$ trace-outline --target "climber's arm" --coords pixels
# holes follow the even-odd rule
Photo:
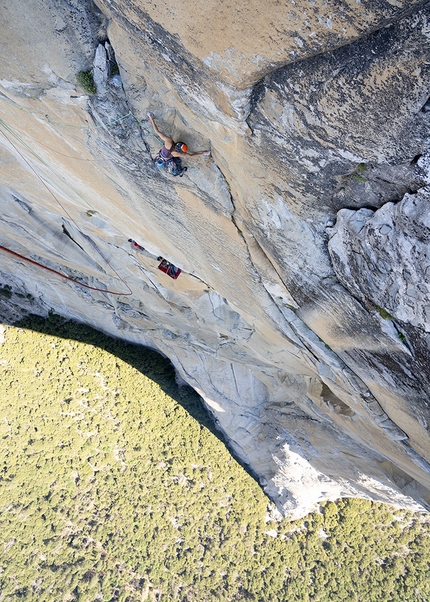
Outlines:
[[[150,120],[155,133],[165,144],[167,148],[171,147],[173,143],[173,140],[168,136],[161,132],[156,124],[153,113],[149,112],[148,111],[148,116]]]
[[[178,157],[180,158],[185,156],[191,158],[204,155],[208,156],[212,153],[208,150],[204,151],[194,152],[183,152],[171,151],[172,156],[174,157]]]

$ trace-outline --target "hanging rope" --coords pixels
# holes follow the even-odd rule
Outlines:
[[[132,116],[130,112],[126,114],[111,122],[97,126],[88,124],[89,125],[72,125],[58,122],[50,120],[48,116],[43,117],[22,107],[18,106],[0,94],[0,100],[2,100],[13,107],[47,123],[48,123],[62,127],[67,127],[77,129],[98,129],[111,126],[127,118],[128,117]]]
[[[1,128],[1,133],[20,156],[41,182],[71,221],[76,227],[83,237],[84,236],[93,247],[97,253],[115,274],[118,279],[125,285],[129,292],[118,292],[95,288],[88,285],[86,285],[50,268],[14,252],[2,246],[0,248],[24,260],[39,266],[79,285],[89,289],[122,296],[128,296],[132,294],[132,291],[128,285],[118,273],[116,270],[91,239],[82,233],[78,225],[70,214],[27,159],[18,149]],[[5,126],[5,122],[0,119],[0,125]]]
[[[22,255],[5,247],[0,244],[0,249],[20,259],[30,263],[41,268],[81,286],[87,289],[95,291],[117,295],[129,295],[132,293],[121,293],[104,289],[102,289],[90,286],[68,276],[60,272]]]
[[[53,173],[56,173],[51,166],[33,149],[7,124],[4,120],[0,119],[0,124],[20,142],[24,146],[42,163]],[[77,196],[81,199],[90,207],[91,206],[82,195],[61,176],[56,174],[70,189],[74,191]]]
[[[77,126],[58,122],[50,120],[48,116],[43,117],[16,105],[12,102],[0,94],[0,100],[2,100],[13,107],[30,115],[35,118],[50,124],[59,126],[60,127],[65,127],[79,129],[91,129],[95,130],[112,126],[128,117],[132,117],[142,129],[159,141],[159,138],[145,126],[144,126],[142,121],[137,118],[132,111],[131,111],[115,120],[98,126],[89,124]]]

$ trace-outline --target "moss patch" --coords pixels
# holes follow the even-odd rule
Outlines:
[[[375,306],[376,311],[377,311],[382,318],[386,320],[392,321],[393,319],[392,315],[384,309],[378,306]]]
[[[92,71],[88,71],[86,72],[79,72],[76,77],[78,83],[87,94],[91,95],[95,95],[97,92],[97,88],[94,82]]]
[[[358,174],[354,174],[354,179],[360,182],[366,182],[366,179],[362,176]]]
[[[0,284],[0,296],[2,296],[8,299],[10,299],[12,296],[12,291],[11,286],[6,284],[7,285]]]

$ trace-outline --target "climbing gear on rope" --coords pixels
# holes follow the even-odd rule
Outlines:
[[[181,272],[181,269],[176,267],[165,259],[161,257],[158,257],[158,260],[161,261],[159,265],[158,264],[158,268],[169,276],[174,279],[178,278]]]

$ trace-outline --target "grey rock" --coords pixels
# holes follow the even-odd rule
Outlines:
[[[115,74],[110,80],[113,85],[118,88],[121,88],[122,86],[122,80],[120,75],[119,74]]]
[[[342,209],[338,214],[337,224],[330,232],[331,236],[328,246],[335,271],[342,284],[356,296],[363,300],[368,299],[402,322],[410,324],[429,332],[430,324],[426,309],[430,295],[430,282],[429,278],[430,256],[429,250],[430,238],[430,189],[424,188],[414,195],[406,195],[399,204],[388,203],[374,213],[362,209],[356,212]]]
[[[106,91],[106,85],[108,77],[108,64],[107,53],[104,45],[100,43],[97,47],[93,64],[93,77],[95,85],[96,85],[98,94],[103,95]]]

